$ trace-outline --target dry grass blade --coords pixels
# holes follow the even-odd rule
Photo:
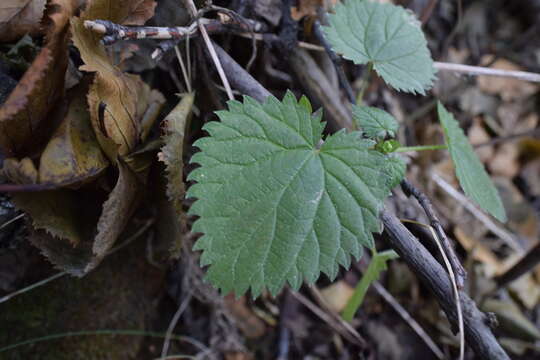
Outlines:
[[[167,330],[166,335],[163,346],[160,359],[166,359],[170,358],[167,355],[169,348],[174,329],[180,318],[183,313],[186,309],[189,304],[192,297],[190,293],[183,301],[178,308],[176,312],[170,322]]]
[[[463,312],[462,312],[460,296],[455,274],[451,264],[439,238],[435,229],[431,226],[425,224],[410,220],[402,220],[402,222],[407,222],[411,223],[428,228],[437,244],[439,251],[441,254],[448,272],[453,289],[458,320],[459,335],[460,351],[459,360],[464,360],[465,342],[464,326],[463,317]]]
[[[225,88],[229,100],[233,100],[234,98],[231,87],[218,57],[215,49],[211,41],[207,31],[205,27],[201,24],[199,24],[199,29],[214,63]],[[197,19],[197,10],[193,0],[184,0],[187,7],[190,11],[192,16]]]

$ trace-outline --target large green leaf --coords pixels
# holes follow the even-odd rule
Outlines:
[[[359,132],[348,133],[341,131],[321,141],[324,124],[320,122],[320,114],[312,115],[311,106],[306,98],[297,101],[289,91],[282,102],[270,96],[263,105],[246,96],[243,102],[229,101],[229,110],[217,112],[222,122],[210,122],[204,128],[211,136],[198,140],[195,144],[201,151],[193,156],[192,161],[202,165],[190,174],[189,179],[197,181],[188,191],[187,196],[199,198],[191,207],[190,213],[200,216],[191,229],[204,234],[195,245],[195,249],[202,249],[201,264],[210,265],[206,277],[226,294],[233,290],[240,296],[251,287],[252,295],[257,297],[266,287],[275,295],[287,282],[296,290],[304,280],[312,284],[322,272],[334,279],[340,265],[350,266],[351,255],[357,258],[362,255],[362,246],[373,247],[372,232],[381,231],[378,215],[384,199],[389,193],[388,169],[384,168],[385,156],[373,149],[374,141],[362,139]]]
[[[432,59],[419,23],[412,13],[399,6],[365,0],[349,0],[335,6],[335,13],[329,16],[330,27],[325,27],[326,36],[334,50],[357,64],[365,64],[371,62],[379,75],[390,85],[396,89],[401,91],[424,94],[432,85],[435,75]]]
[[[455,171],[460,184],[466,194],[485,210],[502,222],[506,222],[506,213],[497,190],[485,170],[460,126],[451,113],[450,114],[440,102],[438,104],[438,111],[439,119],[444,130],[445,138],[451,157],[455,165]]]
[[[380,140],[384,139],[387,137],[395,137],[398,129],[399,125],[392,115],[383,110],[374,107],[353,105],[353,119],[366,136],[373,139]]]

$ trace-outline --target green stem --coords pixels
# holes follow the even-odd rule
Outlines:
[[[362,73],[361,86],[360,91],[357,97],[357,102],[358,106],[363,104],[363,100],[364,94],[369,85],[369,82],[371,74],[373,67],[373,63],[369,62],[364,70],[363,75]]]
[[[447,145],[425,145],[423,146],[418,146],[404,147],[400,147],[393,152],[407,152],[420,151],[435,150],[448,149]]]
[[[350,322],[353,318],[363,301],[369,287],[375,280],[377,280],[381,272],[387,269],[387,261],[397,258],[398,254],[392,250],[388,250],[377,253],[376,249],[370,263],[356,287],[353,294],[346,304],[346,306],[341,315],[344,320]]]

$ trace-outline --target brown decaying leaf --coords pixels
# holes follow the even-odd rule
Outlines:
[[[16,207],[26,212],[32,219],[32,224],[35,229],[41,229],[46,230],[48,234],[61,239],[67,244],[71,243],[71,246],[76,246],[84,241],[83,226],[81,222],[86,221],[80,217],[79,207],[89,204],[81,204],[74,193],[68,190],[52,190],[33,193],[26,193],[24,192],[12,194],[12,200]]]
[[[97,266],[114,244],[124,229],[132,213],[136,207],[138,182],[135,174],[120,160],[118,164],[119,173],[117,183],[103,204],[101,196],[96,196],[96,189],[91,187],[75,190],[67,189],[29,193],[13,193],[12,199],[16,207],[26,212],[31,217],[33,226],[36,230],[30,239],[52,263],[73,275],[83,276]]]
[[[298,0],[298,7],[291,7],[291,15],[294,20],[298,21],[306,16],[317,16],[317,12],[319,8],[321,8],[326,11],[334,6],[337,2],[337,0]]]
[[[65,73],[67,66],[68,20],[74,10],[73,2],[69,0],[51,0],[46,17],[50,20],[46,32],[46,44],[25,73],[16,87],[0,109],[0,147],[9,156],[15,156],[19,158],[29,155],[41,147],[51,134],[54,127],[48,116],[51,110],[55,108],[59,99],[63,97]]]
[[[156,1],[152,0],[139,0],[130,2],[137,6],[135,6],[132,11],[130,11],[128,15],[122,22],[123,24],[128,25],[142,25],[149,19],[154,16],[155,9],[157,5]]]
[[[45,9],[46,0],[2,0],[0,3],[0,42],[9,42],[14,41],[28,33],[32,34],[38,31],[40,27],[40,23]]]
[[[163,226],[169,229],[171,241],[170,253],[172,258],[179,258],[181,251],[181,243],[182,235],[187,232],[187,219],[185,214],[182,209],[182,202],[185,192],[185,185],[183,179],[183,153],[185,132],[192,114],[192,109],[194,101],[194,93],[182,94],[182,99],[166,117],[163,122],[163,132],[162,141],[163,145],[161,151],[158,155],[159,160],[165,164],[166,180],[166,192],[168,200],[168,204],[159,204],[159,209],[164,217]]]
[[[167,188],[167,195],[169,199],[173,204],[177,213],[182,213],[182,207],[181,203],[184,197],[185,189],[183,178],[183,153],[185,130],[188,124],[191,113],[194,100],[194,93],[183,95],[182,99],[170,113],[164,119],[164,135],[162,139],[164,144],[158,158],[165,163],[168,181]]]
[[[36,184],[38,180],[38,173],[36,168],[34,164],[31,159],[26,157],[20,160],[13,158],[5,159],[3,164],[2,171],[3,175],[10,181],[15,184]]]
[[[141,120],[151,100],[160,97],[152,90],[137,76],[122,73],[120,69],[112,63],[103,46],[98,35],[83,26],[85,20],[103,19],[119,23],[127,21],[143,24],[153,13],[148,10],[149,1],[130,1],[96,0],[89,3],[86,10],[78,17],[71,19],[74,45],[78,48],[85,63],[80,69],[96,73],[94,82],[89,91],[88,100],[93,128],[104,151],[111,160],[116,160],[116,156],[129,154],[139,142],[141,133]],[[100,120],[100,106],[104,106],[103,118]],[[140,11],[141,7],[147,10]]]
[[[109,162],[101,151],[90,122],[90,117],[87,109],[86,98],[87,84],[83,83],[75,88],[69,95],[70,101],[68,112],[55,132],[41,155],[39,171],[39,183],[55,184],[64,186],[82,183],[91,180],[101,173],[108,166]]]
[[[247,338],[254,339],[262,337],[266,331],[265,323],[258,317],[256,315],[247,304],[246,297],[242,296],[236,300],[234,295],[230,294],[224,298],[225,304],[228,311],[234,318],[238,327]]]
[[[345,308],[348,302],[354,293],[354,289],[350,286],[344,281],[338,281],[320,290],[321,295],[325,302],[328,307],[337,313],[341,313]]]
[[[92,251],[93,255],[92,259],[85,269],[85,273],[89,272],[98,265],[112,247],[117,239],[125,228],[132,213],[135,209],[135,205],[137,198],[137,180],[135,175],[124,162],[118,161],[119,176],[117,183],[106,202],[103,205],[103,209],[97,224],[97,234],[94,240]]]

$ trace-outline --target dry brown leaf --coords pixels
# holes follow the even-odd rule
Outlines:
[[[528,202],[523,195],[510,178],[502,177],[495,177],[494,180],[497,187],[498,188],[508,216],[508,221],[507,225],[515,232],[519,234],[521,238],[528,238],[533,243],[538,239],[540,228],[540,222],[534,208]]]
[[[5,159],[3,165],[2,171],[4,176],[8,179],[15,184],[33,184],[37,183],[38,179],[38,173],[36,168],[34,164],[31,159],[27,157],[19,160],[12,158]]]
[[[483,311],[496,313],[500,328],[514,337],[521,339],[535,341],[540,339],[540,331],[536,327],[523,313],[517,305],[510,299],[499,300],[493,299],[488,299],[481,304],[481,310]]]
[[[511,142],[507,142],[500,146],[492,157],[491,161],[487,164],[493,176],[497,175],[509,178],[513,178],[519,171],[520,167],[518,159],[519,157],[519,151],[518,144]]]
[[[166,117],[163,122],[164,126],[163,146],[162,150],[159,154],[159,160],[165,162],[168,182],[167,187],[167,195],[169,199],[173,204],[177,213],[182,213],[182,207],[181,203],[184,197],[185,189],[183,178],[183,154],[185,130],[188,124],[191,113],[194,100],[194,94],[185,94],[182,99],[170,113]]]
[[[538,123],[538,115],[535,113],[525,114],[526,108],[522,102],[514,102],[510,103],[502,103],[497,109],[497,115],[504,131],[504,135],[509,135],[519,133],[523,133],[529,131],[533,131],[536,127]]]
[[[14,41],[28,33],[34,34],[39,30],[41,21],[45,8],[46,0],[2,0],[0,3],[0,42],[9,42]]]
[[[102,148],[110,159],[114,160],[118,154],[125,155],[134,150],[140,139],[141,131],[141,121],[151,99],[159,98],[158,92],[150,89],[138,76],[122,73],[120,69],[112,63],[103,46],[99,41],[100,37],[92,31],[85,28],[83,24],[85,20],[101,19],[121,23],[127,20],[134,21],[130,16],[140,10],[139,6],[147,7],[147,1],[131,1],[95,0],[88,4],[86,11],[78,17],[72,19],[72,29],[74,45],[78,48],[85,63],[80,70],[95,72],[95,79],[89,91],[88,100],[93,127]],[[136,17],[136,21],[141,24],[147,19],[140,15],[152,16],[148,11],[143,11]]]
[[[76,195],[72,191],[66,190],[53,190],[30,193],[25,192],[12,194],[12,200],[16,207],[26,212],[32,219],[32,224],[35,229],[42,229],[54,237],[61,239],[66,244],[70,246],[76,246],[84,241],[84,222],[89,220],[80,217],[80,207],[89,206],[89,204],[81,204]]]
[[[122,24],[129,25],[142,25],[149,19],[154,16],[155,9],[157,5],[156,1],[152,0],[139,0],[135,1],[130,2],[136,4],[135,8],[134,8],[129,12],[127,17],[122,21]]]
[[[258,338],[264,335],[266,331],[266,327],[263,321],[255,315],[255,314],[247,305],[245,296],[235,299],[234,295],[230,294],[224,298],[226,307],[227,309],[234,318],[238,327],[247,338]]]
[[[454,233],[456,238],[465,249],[469,255],[472,255],[473,259],[485,265],[484,271],[485,275],[491,278],[501,273],[503,268],[503,264],[488,247],[487,247],[470,235],[460,227],[456,226],[454,229]]]
[[[32,225],[35,230],[30,239],[52,263],[76,276],[82,276],[96,267],[106,255],[124,229],[136,204],[138,186],[136,176],[125,164],[119,161],[118,165],[119,173],[116,184],[105,202],[102,196],[92,186],[75,190],[66,189],[28,193],[13,193],[12,199],[16,207],[26,212],[32,220]]]
[[[90,118],[87,108],[86,99],[87,83],[82,83],[69,94],[70,102],[68,112],[41,155],[39,171],[39,182],[60,185],[69,185],[78,184],[91,180],[101,173],[110,164],[101,151],[90,122]]]
[[[473,123],[468,133],[468,137],[472,145],[482,144],[491,140],[490,136],[482,125],[482,121],[481,117],[476,117],[473,119]],[[484,163],[488,163],[493,156],[494,152],[493,146],[484,146],[477,149],[476,153],[480,159]]]
[[[500,95],[504,101],[512,101],[525,98],[533,94],[538,90],[538,86],[532,83],[513,78],[489,76],[478,76],[477,84],[480,89],[486,93],[491,94]],[[523,71],[523,69],[516,64],[505,59],[498,59],[490,67],[490,68],[502,70]],[[486,55],[482,57],[481,64],[488,64],[493,59],[493,55]]]
[[[352,296],[355,290],[344,281],[338,281],[324,288],[320,291],[323,298],[328,307],[337,313],[341,313],[345,308],[349,300]]]
[[[333,7],[337,2],[337,0],[298,0],[298,6],[291,7],[291,15],[294,20],[298,21],[306,16],[317,16],[317,12],[320,7],[324,10],[327,10]]]
[[[68,20],[74,10],[74,6],[71,0],[51,0],[47,17],[50,22],[47,28],[46,45],[34,60],[6,101],[0,108],[0,147],[9,156],[24,157],[39,149],[48,139],[54,128],[49,116],[50,111],[57,107],[57,101],[62,98],[64,91],[65,74],[67,66]]]
[[[103,209],[97,224],[97,233],[92,248],[92,259],[83,272],[87,273],[98,265],[112,247],[126,226],[132,213],[135,209],[135,205],[137,198],[137,179],[134,173],[125,165],[120,160],[118,164],[119,173],[118,182],[103,205]]]
[[[185,186],[183,178],[184,170],[183,156],[184,152],[184,138],[186,129],[189,125],[194,99],[194,93],[182,95],[182,99],[166,117],[163,122],[163,135],[162,140],[163,144],[161,151],[158,155],[159,160],[165,164],[165,169],[167,181],[166,188],[166,194],[172,209],[165,204],[160,204],[160,210],[164,212],[164,215],[169,221],[165,223],[171,230],[171,244],[170,251],[173,258],[179,257],[181,250],[181,239],[187,228],[187,222],[186,215],[182,208],[182,202],[185,192]]]

